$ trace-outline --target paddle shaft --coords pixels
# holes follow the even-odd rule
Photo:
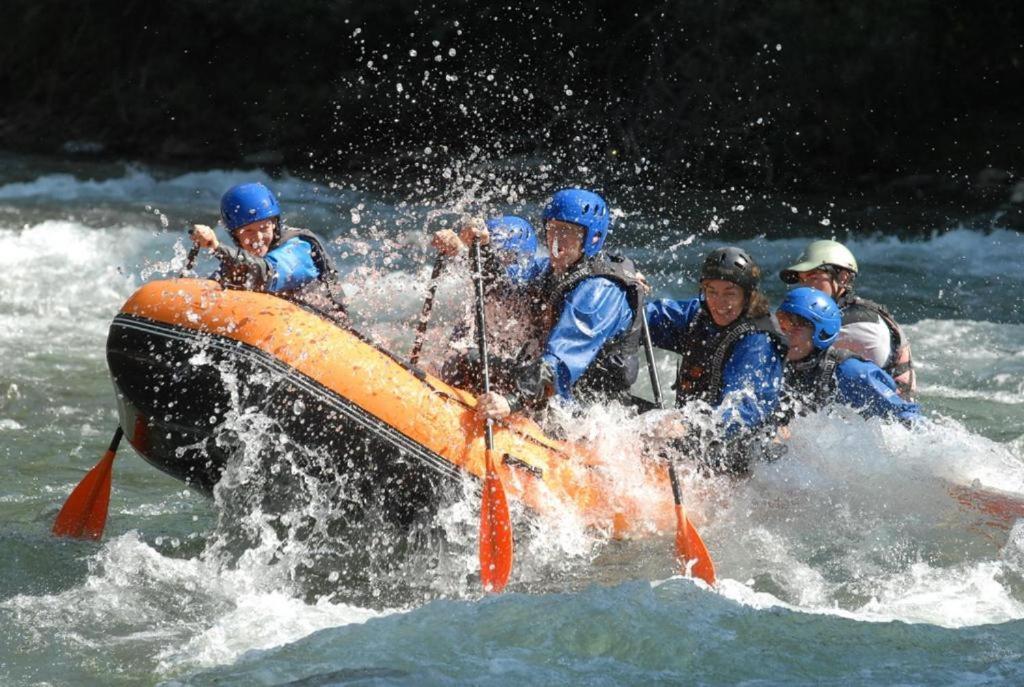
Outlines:
[[[641,312],[641,325],[645,354],[656,404],[659,409],[663,407],[663,396],[656,366],[651,338],[645,312]],[[682,506],[681,491],[674,460],[670,458],[668,469],[675,506]]]
[[[676,554],[682,565],[684,574],[687,572],[687,560],[692,561],[692,574],[708,583],[713,585],[716,579],[713,562],[702,539],[687,518],[682,501],[682,495],[675,460],[669,456],[667,470],[669,474],[675,509],[676,521]],[[646,314],[641,312],[641,324],[645,353],[656,403],[660,409],[663,403],[661,388],[656,368],[653,351]]]
[[[476,321],[477,327],[478,349],[482,368],[483,388],[485,394],[490,393],[489,358],[486,333],[486,321],[484,303],[484,290],[480,242],[479,238],[474,238],[473,245],[474,273],[473,277],[476,294]],[[488,451],[493,450],[493,436],[492,421],[488,418],[485,425],[485,444]]]
[[[110,444],[108,448],[108,453],[116,454],[124,433],[122,428],[119,424],[113,436]]]
[[[427,329],[437,289],[437,281],[445,263],[445,256],[439,254],[435,259],[430,279],[430,286],[420,314],[414,345],[410,357],[410,363],[414,365],[418,362],[419,355],[425,340],[425,333]]]
[[[651,338],[645,312],[641,311],[641,326],[646,360],[649,371],[654,398],[656,405],[660,410],[663,406],[663,397],[659,378],[656,366]]]
[[[492,422],[489,417],[485,423],[485,472],[481,503],[479,550],[481,581],[485,590],[499,592],[503,590],[508,581],[513,563],[514,549],[511,520],[504,488],[495,466]],[[476,294],[476,313],[479,353],[481,359],[484,393],[490,393],[489,357],[487,348],[483,277],[480,252],[480,242],[477,238],[473,244],[474,270],[474,282]]]

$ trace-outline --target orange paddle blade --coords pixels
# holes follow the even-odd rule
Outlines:
[[[112,466],[115,455],[114,450],[108,450],[99,463],[89,471],[68,497],[54,523],[52,530],[55,535],[76,538],[98,539],[102,536],[107,516],[111,491],[112,473]]]
[[[512,527],[504,488],[493,464],[492,452],[488,449],[486,463],[487,467],[482,497],[479,547],[479,557],[482,583],[486,591],[500,592],[506,586],[512,567],[513,551]]]
[[[949,493],[962,505],[973,510],[976,510],[999,519],[1008,525],[1012,525],[1016,519],[1024,517],[1024,500],[1019,495],[981,487],[971,487],[955,484],[951,484],[948,489]]]
[[[716,579],[714,565],[703,541],[693,526],[686,517],[682,506],[677,504],[675,508],[677,524],[676,535],[676,554],[685,575],[689,564],[693,561],[691,572],[693,576],[713,585]]]

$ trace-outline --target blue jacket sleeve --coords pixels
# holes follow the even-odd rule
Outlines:
[[[837,367],[836,374],[838,400],[854,408],[866,417],[879,417],[902,420],[911,424],[920,417],[920,405],[905,400],[898,395],[896,383],[888,373],[873,363],[855,358],[849,358]]]
[[[291,239],[268,253],[264,258],[271,268],[273,276],[267,290],[272,293],[299,288],[317,279],[320,273],[313,260],[312,248],[308,242],[297,237]]]
[[[645,310],[653,346],[678,353],[682,353],[680,346],[681,336],[699,311],[700,305],[700,298],[679,301],[664,299],[646,303]]]
[[[768,335],[761,331],[746,336],[736,343],[725,365],[723,373],[723,395],[721,420],[727,437],[731,437],[745,429],[752,429],[767,421],[778,407],[783,374],[783,359]]]
[[[555,389],[560,398],[572,399],[571,387],[580,378],[606,342],[629,327],[633,319],[633,312],[624,289],[616,283],[600,276],[585,280],[569,293],[565,300],[558,320],[549,335],[542,359],[554,369]]]

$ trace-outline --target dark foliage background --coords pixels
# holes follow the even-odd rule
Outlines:
[[[740,184],[750,188],[825,188],[919,175],[972,175],[989,166],[1019,174],[1024,152],[1024,4],[1019,1],[839,0],[677,0],[662,3],[572,2],[542,5],[484,1],[437,3],[391,0],[381,2],[229,0],[125,1],[6,0],[7,38],[0,47],[0,147],[68,153],[94,149],[151,160],[199,160],[280,164],[330,174],[359,170],[405,169],[450,156],[481,155],[497,158],[556,156],[558,164],[583,167],[604,181],[630,176],[648,183]]]

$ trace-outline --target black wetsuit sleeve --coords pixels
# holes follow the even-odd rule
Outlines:
[[[513,391],[506,397],[513,411],[517,411],[525,407],[536,407],[543,403],[549,396],[554,394],[555,386],[555,371],[549,363],[540,358],[523,366],[516,372]]]
[[[231,248],[221,245],[214,252],[215,257],[220,261],[220,280],[224,285],[256,291],[266,291],[272,281],[273,275],[267,261],[262,258],[252,255],[239,248]]]

